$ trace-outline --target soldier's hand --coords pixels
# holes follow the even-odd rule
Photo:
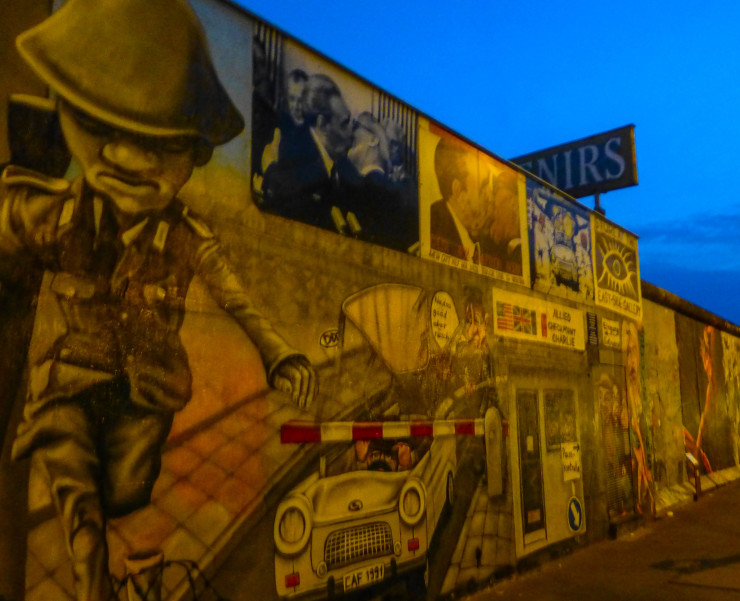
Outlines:
[[[286,359],[279,364],[272,377],[272,384],[275,388],[291,394],[293,402],[302,408],[307,408],[313,402],[317,389],[318,380],[313,368],[307,359],[302,356],[294,356]]]

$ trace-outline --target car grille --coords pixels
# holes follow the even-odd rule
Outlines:
[[[393,544],[390,524],[383,522],[375,522],[332,532],[328,537],[325,544],[325,561],[329,569],[339,567],[359,561],[393,553]]]

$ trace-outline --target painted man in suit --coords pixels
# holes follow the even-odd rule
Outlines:
[[[431,248],[463,260],[479,263],[481,250],[479,239],[486,224],[486,212],[482,197],[479,192],[477,153],[446,137],[442,137],[436,148],[434,158],[434,166],[442,199],[431,204],[430,218]]]
[[[347,219],[357,230],[354,234],[357,238],[404,252],[416,239],[416,224],[413,214],[403,202],[403,188],[390,178],[390,158],[389,141],[385,130],[377,119],[368,112],[361,112],[354,121],[353,143],[348,153],[348,159],[359,175],[348,187],[349,191],[347,202]]]
[[[461,143],[443,136],[435,149],[434,166],[442,199],[433,203],[430,208],[430,234],[431,248],[474,264],[519,275],[522,271],[521,245],[518,230],[518,198],[517,173],[504,169],[496,176],[479,161],[477,151],[464,147]]]
[[[265,169],[263,188],[264,198],[263,209],[276,214],[330,230],[338,229],[331,212],[334,207],[343,208],[346,203],[347,192],[344,184],[357,179],[357,172],[347,159],[347,153],[351,145],[353,123],[350,112],[337,85],[330,77],[322,74],[315,74],[308,77],[303,94],[303,108],[306,127],[301,135],[294,136],[289,147],[281,148],[279,158]]]

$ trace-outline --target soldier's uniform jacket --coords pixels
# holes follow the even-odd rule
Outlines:
[[[144,219],[122,232],[105,202],[94,196],[82,178],[70,183],[11,166],[4,171],[0,185],[0,279],[21,278],[27,269],[37,266],[46,270],[39,298],[32,345],[29,351],[30,383],[25,412],[26,425],[31,425],[35,416],[56,399],[72,396],[97,383],[119,377],[128,378],[132,402],[153,411],[172,412],[181,409],[191,396],[191,372],[178,332],[183,322],[186,292],[194,275],[200,276],[214,299],[236,320],[259,349],[269,378],[280,361],[299,354],[288,346],[251,303],[241,284],[223,257],[220,246],[207,226],[177,199],[165,209]],[[25,450],[19,436],[14,455],[24,454],[35,445],[32,435]]]

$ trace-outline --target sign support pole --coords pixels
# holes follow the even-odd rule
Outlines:
[[[605,211],[602,207],[600,201],[600,192],[595,192],[594,197],[594,210],[602,215],[605,215]]]

